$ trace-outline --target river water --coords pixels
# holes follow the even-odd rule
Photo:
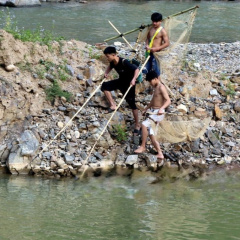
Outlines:
[[[21,239],[28,240],[111,240],[184,240],[188,239],[195,240],[233,240],[240,239],[240,180],[240,174],[228,176],[220,171],[205,180],[199,180],[191,182],[180,180],[173,182],[150,183],[152,179],[150,176],[140,176],[134,175],[130,178],[120,176],[105,178],[92,178],[86,181],[66,179],[60,180],[18,176],[0,175],[0,240],[17,240]]]
[[[201,240],[233,240],[240,239],[240,176],[235,174],[228,175],[218,172],[205,180],[189,181],[164,182],[150,185],[151,177],[126,177],[92,178],[85,182],[68,179],[59,180],[5,175],[0,175],[0,240],[65,240],[71,239],[76,240],[174,240]],[[11,14],[15,15],[19,26],[33,29],[40,25],[70,39],[74,38],[90,43],[102,42],[106,38],[116,34],[107,22],[108,18],[123,32],[136,27],[143,23],[149,23],[149,17],[152,11],[160,11],[166,16],[194,6],[196,2],[152,1],[92,1],[87,4],[72,3],[64,4],[44,4],[40,8],[10,9]],[[200,6],[192,34],[191,41],[196,42],[232,42],[240,39],[240,3],[230,2],[197,2]],[[135,36],[128,36],[131,41]]]
[[[102,41],[117,34],[109,24],[108,19],[122,32],[128,31],[140,26],[142,23],[147,24],[151,23],[150,19],[150,15],[155,11],[161,12],[164,17],[171,15],[199,4],[198,14],[197,14],[190,41],[203,43],[210,42],[232,42],[240,40],[240,2],[225,1],[221,2],[211,1],[89,1],[88,4],[74,3],[43,3],[41,7],[31,8],[11,8],[10,11],[16,18],[14,19],[18,22],[18,26],[33,29],[39,26],[54,32],[59,36],[63,36],[67,39],[76,39],[93,44]],[[128,41],[134,41],[136,38],[136,34],[132,34],[127,36]]]

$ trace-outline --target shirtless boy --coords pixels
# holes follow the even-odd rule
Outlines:
[[[158,64],[158,63],[153,54],[154,52],[158,52],[169,46],[169,39],[166,30],[162,27],[161,26],[162,18],[162,14],[156,12],[151,15],[152,25],[152,27],[149,32],[147,38],[146,43],[147,57],[149,53],[150,54],[150,58],[147,63],[146,65],[146,69],[148,73],[151,70],[153,70],[157,72],[158,76],[160,76],[160,67]],[[151,47],[148,45],[151,43],[151,39],[154,37],[153,42]],[[155,37],[154,36],[156,32],[157,31],[159,31]]]
[[[154,114],[148,116],[150,117],[146,119],[146,120],[142,122],[142,142],[140,147],[136,150],[135,149],[135,153],[142,153],[146,151],[146,144],[147,140],[148,132],[153,145],[156,149],[158,153],[156,157],[160,160],[164,159],[164,156],[161,150],[159,143],[155,139],[153,130],[150,123],[154,122],[156,123],[162,121],[164,117],[165,109],[167,107],[171,104],[171,101],[165,87],[161,82],[158,77],[158,74],[154,71],[149,71],[146,76],[146,80],[150,82],[151,86],[154,88],[154,92],[151,100],[148,106],[144,109],[142,113],[143,115],[145,114],[147,110]]]
[[[135,103],[135,89],[136,79],[138,76],[139,70],[137,66],[122,58],[118,56],[115,47],[109,46],[103,51],[110,64],[107,68],[105,72],[105,76],[107,79],[109,72],[113,69],[115,69],[119,75],[119,78],[103,83],[101,88],[110,104],[110,109],[109,107],[108,112],[113,112],[116,108],[116,104],[112,98],[111,91],[119,89],[124,95],[131,85],[133,85],[126,96],[126,100],[132,110],[133,116],[135,121],[135,125],[134,134],[138,134],[140,127],[138,116],[138,111],[137,107]]]

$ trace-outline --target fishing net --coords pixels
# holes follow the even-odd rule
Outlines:
[[[211,118],[209,117],[210,118],[200,119],[195,119],[186,121],[182,120],[173,121],[165,120],[162,121],[157,124],[153,123],[151,124],[157,141],[164,142],[172,143],[176,143],[190,141],[194,141],[201,137],[202,137],[206,130],[209,125]]]

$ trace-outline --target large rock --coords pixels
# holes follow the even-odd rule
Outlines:
[[[37,6],[41,6],[41,4],[39,0],[0,0],[0,6],[18,7],[22,7]]]
[[[17,152],[18,153],[10,153],[7,163],[7,166],[11,174],[28,174],[30,169],[30,160],[28,158],[21,155],[21,149],[19,148]]]
[[[38,148],[39,144],[38,140],[37,139],[31,130],[26,130],[21,136],[21,141],[20,145],[21,151],[22,156],[33,156],[36,152]]]

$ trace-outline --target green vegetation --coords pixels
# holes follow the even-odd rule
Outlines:
[[[234,96],[236,93],[234,87],[233,83],[232,85],[230,81],[227,85],[227,87],[226,94],[232,97],[234,97]]]
[[[220,80],[227,80],[228,79],[226,74],[222,73],[221,73],[219,77]]]
[[[60,69],[58,69],[58,78],[62,81],[66,81],[69,77],[69,75],[65,73],[65,72]]]
[[[40,60],[39,63],[44,66],[45,66],[46,71],[48,71],[52,68],[56,66],[55,65],[53,62],[45,60]]]
[[[119,124],[115,124],[114,126],[113,124],[113,131],[116,136],[117,141],[122,142],[127,140],[127,134],[126,129],[127,131],[126,127]]]
[[[53,49],[52,48],[52,46],[51,42],[56,41],[60,42],[64,38],[62,37],[57,37],[52,34],[52,31],[43,29],[43,27],[41,26],[34,30],[25,30],[24,28],[20,29],[17,26],[17,22],[13,20],[13,17],[12,17],[8,8],[7,7],[5,11],[1,11],[0,20],[1,24],[0,27],[1,27],[6,31],[10,33],[14,36],[15,39],[18,39],[24,42],[28,41],[31,42],[38,42],[42,45],[47,45],[49,50]]]
[[[41,26],[34,30],[19,29],[17,26],[17,23],[14,18],[11,14],[8,8],[6,8],[0,12],[0,27],[9,33],[12,34],[15,39],[18,39],[24,42],[34,42],[32,43],[38,42],[39,44],[48,46],[48,50],[52,50],[52,41],[58,41],[60,45],[60,52],[62,52],[62,47],[63,45],[61,41],[64,37],[55,37],[52,33],[52,31],[46,30]],[[72,97],[72,94],[66,91],[62,90],[59,85],[58,80],[65,81],[70,77],[67,70],[65,62],[61,65],[57,65],[50,61],[40,60],[39,65],[34,67],[25,59],[26,63],[22,63],[17,66],[23,71],[27,71],[32,73],[36,73],[40,79],[44,79],[46,73],[50,73],[54,78],[54,82],[53,80],[52,86],[46,89],[45,90],[47,96],[47,100],[54,102],[56,97],[65,97],[67,101],[71,101]],[[33,56],[35,52],[35,46],[33,46],[30,52]]]
[[[50,102],[54,102],[55,98],[58,97],[65,97],[67,101],[71,101],[72,97],[72,94],[66,91],[63,91],[59,85],[57,81],[54,81],[51,87],[50,87],[46,89],[45,90],[47,96],[47,100],[52,101]]]
[[[41,61],[39,62],[41,65],[37,70],[36,72],[39,77],[40,78],[44,78],[45,74],[45,73],[50,72],[52,76],[54,76],[55,79],[51,87],[46,89],[45,90],[47,96],[47,100],[49,100],[52,102],[54,102],[55,98],[58,97],[64,97],[68,100],[66,101],[71,101],[72,99],[72,94],[66,91],[63,91],[59,85],[58,82],[58,80],[65,81],[71,77],[67,74],[67,70],[66,65],[57,65],[50,61],[39,60]]]
[[[93,46],[89,45],[87,47],[89,51],[89,57],[92,59],[99,59],[101,56],[101,52]]]
[[[33,71],[31,64],[28,62],[24,63],[15,64],[19,67],[19,69],[22,71],[27,71],[32,73]]]
[[[36,73],[39,77],[39,78],[43,79],[45,74],[47,72],[54,76],[54,78],[58,79],[62,81],[65,81],[70,78],[69,73],[68,75],[68,70],[66,66],[67,65],[57,65],[50,61],[42,60],[40,60],[39,64],[43,65],[36,69]]]
[[[43,79],[45,76],[46,71],[45,70],[43,66],[38,66],[40,67],[37,67],[35,71],[37,75],[40,79]]]

